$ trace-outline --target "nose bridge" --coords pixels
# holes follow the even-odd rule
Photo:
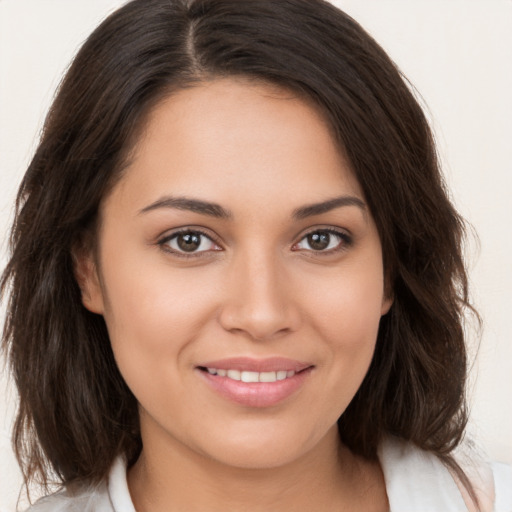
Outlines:
[[[272,248],[265,247],[260,244],[255,244],[240,251],[234,256],[230,266],[220,320],[224,328],[230,331],[244,332],[254,339],[262,340],[272,338],[278,334],[294,330],[297,326],[298,317],[293,298],[289,293],[286,283],[286,270],[281,259]]]

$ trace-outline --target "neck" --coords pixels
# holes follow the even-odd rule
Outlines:
[[[379,464],[360,460],[340,443],[336,427],[310,452],[305,454],[299,459],[277,467],[263,468],[240,468],[227,465],[197,453],[175,440],[164,443],[145,443],[143,452],[128,474],[128,484],[137,512],[155,512],[175,510],[202,511],[244,510],[254,512],[273,510],[298,512],[316,510],[387,510],[387,500]],[[367,502],[373,505],[360,507]],[[377,502],[381,505],[373,508]]]

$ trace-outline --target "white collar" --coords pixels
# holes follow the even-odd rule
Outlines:
[[[391,512],[459,512],[467,510],[461,494],[453,478],[448,470],[435,455],[418,449],[411,444],[398,439],[389,437],[382,442],[378,450],[378,454],[384,476]],[[115,512],[136,512],[128,489],[126,473],[126,462],[124,457],[118,457],[115,461],[110,472],[108,487],[109,496]]]
[[[434,454],[418,449],[414,445],[392,437],[388,437],[379,445],[378,455],[384,476],[391,512],[457,512],[466,511],[467,509],[459,489],[452,476],[446,467]]]
[[[108,487],[109,496],[115,512],[136,512],[129,491],[127,481],[127,467],[125,458],[122,456],[118,456],[114,462],[109,474]]]

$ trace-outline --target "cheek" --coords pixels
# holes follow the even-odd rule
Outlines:
[[[339,410],[344,410],[356,392],[365,376],[373,357],[381,316],[383,300],[383,281],[379,259],[370,264],[360,265],[351,265],[327,282],[320,293],[311,296],[309,311],[312,312],[310,324],[315,334],[324,340],[327,353],[325,359],[328,370],[330,388],[336,392],[333,400],[339,402]]]
[[[362,344],[375,342],[382,311],[384,297],[383,280],[380,261],[377,260],[368,265],[363,262],[348,266],[341,271],[332,275],[330,279],[325,282],[323,288],[311,297],[311,303],[310,310],[315,312],[317,327],[328,333],[330,339],[337,339],[343,345],[357,349]]]
[[[114,352],[120,366],[142,365],[146,363],[149,369],[163,361],[172,366],[179,363],[182,352],[193,341],[204,325],[212,316],[215,287],[208,285],[212,279],[196,268],[194,272],[176,271],[169,267],[148,264],[144,266],[134,265],[126,259],[110,266],[105,265],[104,274],[109,277],[104,287],[108,291],[105,318]]]
[[[110,269],[108,287],[110,307],[106,309],[105,316],[114,355],[121,374],[141,405],[155,417],[159,417],[164,425],[166,411],[185,414],[182,409],[188,402],[182,400],[193,386],[191,368],[198,337],[204,332],[205,324],[212,318],[214,309],[212,305],[215,296],[214,287],[208,286],[200,272],[174,272],[170,269],[154,271],[149,267],[137,270],[135,275],[121,264]]]

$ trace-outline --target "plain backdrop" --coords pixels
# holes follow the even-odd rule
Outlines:
[[[470,243],[467,252],[474,300],[484,319],[484,329],[477,356],[472,365],[470,392],[472,411],[470,433],[493,459],[512,462],[512,263],[512,0],[336,0],[336,4],[354,17],[376,38],[420,92],[436,134],[447,180],[458,208],[474,227],[481,243]],[[54,91],[77,48],[101,20],[123,2],[119,0],[0,0],[0,268],[5,265],[7,254],[6,234],[12,215],[15,192],[37,143],[39,132]],[[10,436],[16,395],[2,365],[0,384],[0,512],[13,512],[21,484],[21,478],[10,447]],[[474,358],[479,340],[469,331],[470,352]]]

